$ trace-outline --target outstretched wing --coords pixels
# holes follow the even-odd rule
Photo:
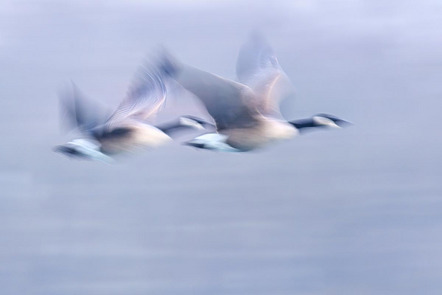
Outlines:
[[[125,97],[108,121],[109,124],[128,118],[144,121],[149,119],[157,113],[165,103],[167,91],[160,72],[157,67],[146,62],[137,72],[131,86],[129,88]]]
[[[173,58],[168,52],[164,52],[161,69],[164,75],[168,75],[174,79],[182,86],[197,97],[202,103],[215,122],[218,130],[233,128],[249,127],[256,124],[256,116],[258,113],[254,104],[254,93],[248,86],[210,73],[182,63]]]
[[[256,122],[255,116],[257,113],[256,108],[253,104],[255,95],[249,87],[240,83],[230,80],[221,77],[198,69],[187,65],[182,64],[176,72],[175,79],[186,89],[196,95],[206,108],[208,112],[215,120],[218,130],[233,128],[252,127]]]
[[[236,68],[237,77],[240,82],[251,87],[256,94],[256,102],[259,112],[265,115],[280,115],[279,106],[280,101],[287,96],[293,91],[293,86],[285,73],[279,64],[278,60],[271,47],[261,35],[255,33],[241,48],[238,56]]]
[[[104,109],[84,96],[73,82],[70,87],[66,88],[59,94],[61,110],[61,116],[62,120],[69,129],[77,129],[85,135],[94,137],[93,129],[105,122],[106,118],[106,113]]]

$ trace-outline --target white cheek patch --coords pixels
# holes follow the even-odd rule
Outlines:
[[[314,116],[313,118],[314,122],[320,125],[326,126],[334,128],[342,128],[339,126],[333,121],[332,120],[325,117],[318,116]]]
[[[225,142],[225,141],[227,138],[227,136],[222,134],[216,133],[208,133],[197,137],[194,139],[199,139],[208,142]]]
[[[87,140],[83,139],[76,139],[72,141],[67,143],[66,146],[73,148],[79,153],[80,153],[85,157],[91,159],[100,161],[108,163],[112,163],[114,160],[110,157],[100,151],[99,150],[99,146]]]
[[[189,142],[191,143],[202,144],[204,145],[206,149],[208,149],[227,152],[237,152],[241,151],[237,149],[232,147],[226,143],[227,136],[222,134],[216,133],[209,133],[197,137],[191,141]]]
[[[183,124],[181,125],[192,127],[198,130],[203,130],[205,129],[200,123],[195,120],[188,118],[184,117],[180,117],[179,120],[180,124]]]
[[[93,150],[99,150],[99,146],[94,143],[84,139],[75,139],[68,143],[68,145],[70,145],[78,147],[82,147],[86,149]]]

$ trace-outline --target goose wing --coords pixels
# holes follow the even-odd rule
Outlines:
[[[104,109],[86,97],[73,82],[71,87],[65,89],[60,94],[61,117],[66,126],[70,129],[77,129],[86,136],[95,137],[94,130],[96,127],[102,125],[106,120],[106,113]]]
[[[289,79],[281,67],[273,50],[264,38],[260,34],[255,34],[244,44],[240,50],[236,66],[236,71],[239,82],[249,86],[255,92],[256,104],[260,113],[267,115],[273,115],[280,116],[279,105],[280,101],[292,93],[293,87]]]
[[[137,72],[133,81],[127,92],[126,96],[109,119],[107,124],[112,125],[128,118],[143,121],[145,121],[154,117],[164,104],[166,100],[167,91],[163,80],[157,68],[153,65],[145,63]]]
[[[173,76],[179,84],[180,84],[187,90],[194,94],[203,104],[216,123],[218,130],[234,128],[243,128],[252,126],[256,124],[256,108],[253,104],[255,100],[253,91],[247,86],[237,82],[223,78],[214,74],[201,70],[191,66],[175,62],[168,65],[173,65],[173,70],[167,69],[167,72]]]

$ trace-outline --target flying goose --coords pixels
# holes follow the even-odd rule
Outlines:
[[[69,156],[79,158],[97,160],[105,162],[112,162],[114,155],[146,148],[153,148],[170,142],[172,133],[189,128],[204,129],[205,122],[195,117],[184,116],[175,121],[163,125],[155,126],[148,124],[162,107],[165,102],[167,93],[166,87],[157,68],[152,65],[146,65],[138,71],[135,79],[126,96],[113,113],[109,116],[104,116],[101,109],[85,98],[73,84],[71,92],[61,98],[62,106],[65,113],[64,119],[68,120],[71,126],[79,130],[84,138],[79,138],[62,145],[56,146],[54,150]]]
[[[331,115],[321,114],[305,119],[290,121],[283,119],[279,109],[279,101],[290,93],[291,83],[279,64],[273,50],[261,36],[255,35],[241,48],[238,58],[236,68],[238,82],[218,76],[179,62],[168,54],[164,54],[162,71],[170,76],[199,99],[213,118],[215,122],[217,132],[204,134],[193,139],[185,144],[198,148],[230,152],[244,152],[263,147],[275,141],[291,138],[305,130],[326,127],[336,128],[344,125],[348,122]]]

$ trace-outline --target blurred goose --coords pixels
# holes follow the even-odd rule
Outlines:
[[[333,128],[338,128],[346,124],[347,122],[334,116],[325,114],[319,114],[309,118],[292,121],[288,121],[283,118],[279,110],[279,101],[291,92],[291,83],[279,64],[271,48],[262,37],[255,35],[240,50],[236,68],[238,83],[178,62],[166,54],[163,63],[163,71],[171,76],[186,89],[198,97],[215,121],[217,132],[203,134],[186,143],[188,145],[204,149],[231,152],[241,152],[248,151],[263,147],[273,142],[291,138],[305,130],[328,127]]]
[[[147,148],[153,148],[170,142],[172,133],[188,128],[203,129],[205,122],[194,117],[189,116],[180,118],[173,122],[158,126],[148,124],[164,104],[167,93],[165,85],[155,66],[144,66],[138,73],[137,77],[128,92],[125,98],[110,116],[103,115],[102,110],[84,97],[73,84],[72,91],[61,100],[65,113],[65,118],[71,126],[79,130],[85,138],[76,139],[63,145],[57,146],[54,150],[72,157],[97,160],[107,162],[113,162],[112,156],[121,153]]]

